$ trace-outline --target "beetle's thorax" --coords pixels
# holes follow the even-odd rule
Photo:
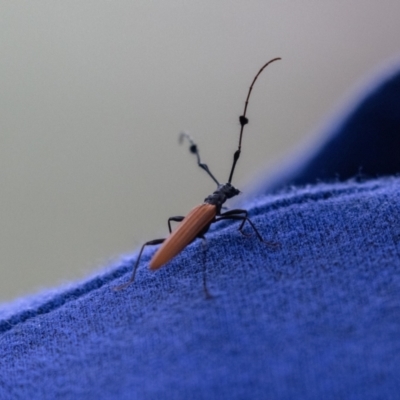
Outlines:
[[[239,194],[240,192],[239,190],[234,187],[229,183],[225,183],[227,184],[220,184],[213,194],[212,194],[205,199],[204,202],[208,204],[215,205],[217,208],[218,213],[219,213],[222,206],[226,201],[227,200]]]

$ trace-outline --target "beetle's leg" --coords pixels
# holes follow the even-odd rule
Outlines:
[[[232,216],[236,218],[231,218],[232,219],[242,219],[242,222],[239,228],[239,231],[245,236],[251,236],[249,235],[244,233],[243,230],[244,223],[248,220],[248,214],[247,210],[241,209],[233,209],[220,214],[221,219],[230,219],[230,217]],[[255,228],[253,224],[252,226],[256,232],[256,233],[261,241],[263,241],[262,237],[259,234],[256,228]]]
[[[247,220],[251,221],[248,218],[248,214],[247,210],[239,209],[234,209],[223,213],[219,215],[222,217],[225,217],[221,219],[229,219],[231,215],[232,216],[237,217],[243,217],[241,218],[232,218],[235,219],[242,219],[242,222],[239,228],[239,231],[245,236],[250,236],[250,234],[245,234],[243,231],[244,224]],[[257,230],[251,222],[250,223],[261,241],[264,241],[259,234]],[[244,215],[239,215],[242,214]]]
[[[172,233],[171,225],[171,221],[180,222],[186,217],[182,216],[176,216],[174,217],[170,217],[168,220],[168,222],[169,232]]]
[[[219,215],[220,216],[226,216],[242,214],[247,217],[248,213],[248,211],[243,209],[231,209]]]
[[[206,248],[207,244],[206,239],[204,235],[201,235],[197,237],[201,239],[202,239],[203,251],[204,258],[203,263],[203,288],[205,295],[206,299],[210,299],[214,297],[210,294],[210,293],[207,287],[207,278],[206,271],[207,273],[206,254]]]
[[[139,253],[138,257],[134,266],[131,278],[128,282],[118,286],[113,289],[117,291],[118,291],[123,289],[130,285],[130,284],[134,282],[137,269],[138,269],[140,259],[143,251],[146,246],[151,245],[157,245],[162,243],[166,240],[164,239],[156,239],[147,242],[143,245]]]
[[[226,219],[241,220],[242,222],[239,227],[239,231],[245,236],[249,236],[243,232],[243,228],[246,221],[250,224],[257,236],[260,241],[271,247],[275,248],[281,246],[277,243],[264,240],[252,221],[248,217],[248,213],[246,210],[236,209],[234,210],[230,210],[224,213],[217,217],[215,221],[226,220]]]

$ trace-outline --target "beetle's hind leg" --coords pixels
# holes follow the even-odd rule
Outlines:
[[[143,244],[143,245],[139,253],[139,255],[133,269],[132,275],[129,281],[128,282],[118,286],[113,289],[117,291],[124,289],[125,288],[134,282],[135,278],[136,272],[138,268],[141,256],[143,251],[146,246],[157,245],[162,243],[165,241],[165,237],[164,239],[157,239],[149,241]],[[168,220],[168,225],[169,231],[171,234],[172,230],[171,225],[171,221],[177,222],[181,222],[184,218],[183,216],[176,216],[174,217],[170,217]]]
[[[198,238],[202,239],[203,251],[203,289],[206,299],[212,299],[213,297],[210,293],[207,287],[207,270],[206,257],[207,243],[206,239],[204,235],[199,235]]]
[[[225,220],[229,219],[242,221],[239,227],[240,233],[245,236],[250,236],[243,232],[244,225],[246,221],[250,224],[256,234],[258,239],[270,247],[275,248],[280,247],[279,243],[267,241],[263,239],[263,238],[252,221],[249,219],[247,210],[237,209],[233,209],[235,210],[230,210],[222,214],[216,218],[216,222],[221,220]]]
[[[143,244],[140,251],[137,259],[133,269],[132,275],[129,281],[121,285],[115,287],[114,290],[118,291],[123,289],[125,288],[134,282],[135,278],[136,272],[138,268],[141,257],[143,251],[146,246],[157,245],[162,243],[166,240],[164,238],[162,239],[157,239],[149,241]]]

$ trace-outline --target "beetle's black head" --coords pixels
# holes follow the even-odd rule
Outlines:
[[[219,186],[217,190],[221,191],[226,197],[226,199],[229,199],[241,193],[240,192],[240,191],[234,187],[234,186],[229,183],[225,183],[227,184],[221,185]]]
[[[229,183],[225,183],[227,184],[219,185],[216,191],[205,199],[204,202],[216,206],[219,213],[222,206],[226,201],[226,200],[231,198],[239,194],[241,192]]]

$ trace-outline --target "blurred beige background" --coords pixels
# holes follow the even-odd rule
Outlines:
[[[166,235],[168,216],[183,215],[214,189],[214,184],[196,165],[186,146],[178,146],[178,133],[185,128],[197,139],[203,159],[222,182],[227,179],[239,132],[238,121],[251,80],[262,64],[279,55],[283,60],[273,64],[262,74],[253,92],[248,113],[250,123],[245,133],[242,156],[237,167],[234,182],[240,188],[263,168],[276,166],[292,148],[310,137],[324,118],[364,79],[390,59],[400,55],[400,0],[308,1],[205,0],[194,2],[173,0],[156,2],[147,0],[123,1],[7,1],[0,1],[0,178],[1,202],[0,255],[1,275],[0,302],[89,275],[124,253],[133,252],[143,241]]]

